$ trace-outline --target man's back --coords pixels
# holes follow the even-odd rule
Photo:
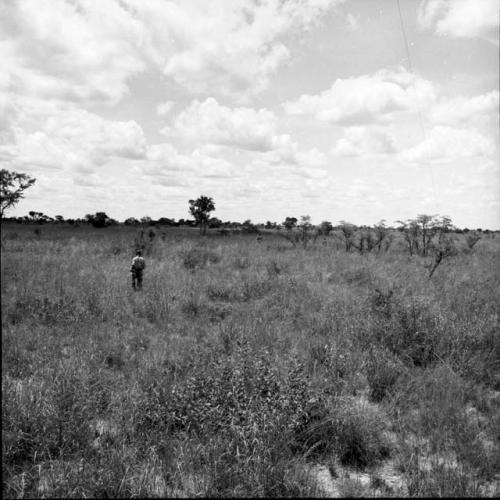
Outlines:
[[[139,255],[138,255],[134,257],[132,263],[132,267],[136,270],[141,270],[145,269],[145,261],[143,257]]]

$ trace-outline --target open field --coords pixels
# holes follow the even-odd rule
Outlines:
[[[9,224],[2,227],[2,439],[3,495],[8,497],[249,496],[499,496],[500,488],[500,235],[486,235],[469,251],[462,235],[454,235],[459,254],[442,262],[430,280],[424,257],[409,256],[400,233],[386,253],[346,252],[339,236],[332,233],[324,244],[295,247],[277,235],[265,234],[260,242],[253,235],[201,236],[192,228],[155,228],[155,236],[144,240],[147,265],[142,293],[131,290],[129,267],[141,228],[45,226],[35,235],[36,226]]]

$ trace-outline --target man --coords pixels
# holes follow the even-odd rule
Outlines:
[[[143,272],[145,268],[145,261],[142,255],[141,251],[137,251],[135,256],[132,261],[131,271],[132,275],[132,285],[135,290],[142,290]]]

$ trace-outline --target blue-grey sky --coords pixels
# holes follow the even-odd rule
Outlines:
[[[38,182],[10,214],[23,215],[32,210],[74,218],[101,210],[120,220],[133,216],[188,218],[188,200],[202,194],[214,197],[217,217],[223,220],[282,221],[288,216],[310,215],[316,224],[324,220],[371,224],[385,218],[389,224],[421,213],[449,215],[458,226],[500,229],[498,0],[399,0],[409,54],[408,58],[396,0],[105,0],[4,0],[0,5],[0,161],[2,168],[30,173]]]

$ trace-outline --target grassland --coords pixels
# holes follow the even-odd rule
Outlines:
[[[250,235],[200,238],[196,230],[177,228],[155,229],[155,237],[145,236],[146,271],[142,293],[131,290],[129,267],[140,229],[121,226],[103,229],[45,226],[35,235],[34,226],[14,225],[2,226],[1,290],[2,294],[2,485],[4,497],[259,496],[500,496],[500,236],[486,235],[469,251],[461,235],[454,235],[459,254],[442,262],[430,280],[424,257],[409,256],[399,235],[386,253],[346,252],[338,234],[329,235],[327,243],[295,248],[277,235],[265,234],[261,241]]]

